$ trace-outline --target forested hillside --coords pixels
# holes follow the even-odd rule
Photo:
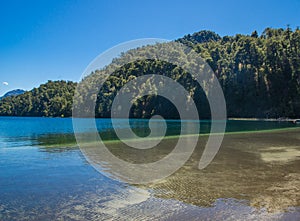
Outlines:
[[[3,98],[0,102],[0,115],[7,116],[39,116],[66,117],[71,116],[72,112],[72,101],[76,84],[77,83],[62,81],[48,81],[47,83],[39,86],[39,87],[20,95],[16,96],[11,96]]]
[[[197,44],[197,38],[193,40],[186,36],[179,40],[184,43],[186,41],[194,43],[192,45],[210,65],[218,77],[223,89],[227,103],[228,115],[232,117],[300,117],[300,31],[298,28],[293,31],[289,28],[285,29],[275,29],[267,28],[259,37],[255,30],[250,36],[246,36],[238,34],[234,37],[226,36],[219,40],[213,40],[203,43],[202,39]]]
[[[220,36],[213,32],[207,31],[198,32],[191,35],[187,35],[177,41],[194,48],[211,67],[217,76],[225,94],[228,117],[255,117],[274,118],[283,117],[300,118],[300,29],[293,30],[289,28],[283,29],[274,29],[268,28],[260,35],[255,31],[250,35]],[[183,72],[181,68],[165,62],[152,60],[140,60],[123,66],[110,76],[98,93],[96,111],[96,117],[110,117],[110,108],[117,91],[127,82],[139,76],[147,74],[161,74],[167,76],[184,85],[194,99],[202,118],[208,118],[210,114],[206,99],[202,90],[196,82],[192,79],[188,73]],[[19,116],[71,116],[72,100],[76,83],[60,81],[55,83],[50,81],[37,88],[18,96],[5,98],[0,101],[0,115]],[[178,113],[171,103],[159,96],[148,96],[138,100],[133,105],[130,116],[140,118],[148,118],[155,114],[161,114],[167,118],[178,118]],[[95,86],[105,78],[104,70],[97,70],[83,80],[89,84]],[[80,100],[92,99],[90,94],[84,94]],[[126,56],[130,56],[130,52],[122,55],[120,59],[126,59]],[[146,53],[152,53],[146,46],[142,51]]]

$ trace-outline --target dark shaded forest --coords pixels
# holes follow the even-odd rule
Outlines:
[[[208,63],[215,73],[222,87],[226,101],[228,117],[280,118],[278,117],[300,118],[300,30],[288,28],[282,29],[266,28],[260,36],[255,30],[251,35],[220,36],[210,31],[202,31],[182,37],[176,41],[191,47]],[[161,74],[169,77],[183,85],[190,94],[196,104],[201,118],[210,118],[210,112],[204,91],[190,75],[175,65],[161,61],[148,59],[129,63],[119,68],[105,80],[106,75],[104,70],[97,70],[83,80],[87,87],[86,92],[82,91],[82,97],[75,102],[82,102],[89,99],[96,100],[95,117],[110,117],[111,106],[116,93],[128,82],[136,77],[148,74]],[[72,116],[73,95],[77,84],[72,82],[58,81],[50,81],[37,88],[17,96],[3,98],[0,102],[0,115],[7,116],[37,116],[68,117]],[[148,118],[154,115],[159,114],[166,118],[178,118],[178,112],[171,102],[158,95],[152,95],[143,97],[134,102],[130,111],[130,117],[139,118]],[[100,81],[103,86],[97,94],[90,94],[90,88],[97,87]],[[148,46],[141,50],[145,53],[152,53]],[[130,55],[130,51],[126,54],[121,55],[121,60]],[[150,79],[149,86],[153,85]],[[175,52],[170,48],[171,54]],[[113,62],[118,63],[118,59]]]

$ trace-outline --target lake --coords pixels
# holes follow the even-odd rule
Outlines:
[[[185,165],[172,175],[162,180],[148,184],[131,185],[110,178],[97,171],[88,162],[76,144],[73,133],[72,118],[40,118],[0,117],[0,220],[148,220],[300,220],[300,129],[297,125],[287,122],[247,121],[228,121],[224,140],[218,154],[209,166],[201,171],[197,168],[210,128],[210,121],[201,121],[199,141],[194,152]],[[130,151],[123,143],[118,142],[109,119],[96,119],[97,129],[104,141],[116,140],[108,145],[111,152],[130,161],[152,161],[171,151],[180,130],[181,122],[176,120],[167,120],[167,135],[175,138],[163,140],[159,150],[150,152],[146,155],[139,152]],[[138,136],[145,136],[149,135],[148,120],[134,119],[129,123]],[[83,126],[82,133],[89,133],[91,128]],[[124,120],[120,119],[117,124],[122,128]],[[109,173],[109,169],[102,172]]]

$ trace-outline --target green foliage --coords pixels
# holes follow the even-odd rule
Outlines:
[[[203,30],[204,31],[197,32],[191,35],[189,34],[184,36],[184,37],[177,40],[179,42],[185,44],[189,46],[191,46],[195,44],[207,43],[213,41],[217,41],[221,40],[221,37],[217,34],[215,32]]]
[[[138,61],[124,65],[111,75],[109,77],[104,83],[98,94],[96,105],[96,117],[110,117],[112,102],[118,91],[128,82],[140,76],[144,75],[157,74],[169,77],[180,84],[185,87],[186,90],[190,92],[190,96],[195,100],[196,105],[200,111],[200,116],[207,119],[210,115],[210,111],[208,107],[208,103],[205,95],[202,89],[191,75],[185,72],[180,68],[175,65],[163,61],[151,60],[138,60]],[[174,105],[164,97],[157,95],[157,90],[156,85],[160,84],[160,86],[170,91],[169,94],[172,94],[173,88],[169,88],[162,82],[154,82],[154,78],[150,78],[144,86],[136,85],[135,88],[139,90],[131,91],[137,99],[139,97],[132,105],[130,113],[130,118],[149,118],[155,115],[160,115],[166,118],[173,119],[179,118],[178,112]],[[141,97],[140,96],[144,91],[150,91],[152,95]],[[99,79],[99,75],[91,75],[91,78]],[[127,90],[131,90],[128,87]]]
[[[211,66],[218,77],[224,91],[228,110],[228,116],[233,117],[300,117],[300,107],[299,103],[300,99],[300,52],[300,32],[297,28],[294,32],[288,27],[286,30],[282,29],[275,29],[267,28],[259,37],[256,31],[250,36],[237,35],[234,37],[224,37],[219,41],[210,42],[202,44],[194,44],[194,48],[204,57]]]
[[[3,98],[0,102],[0,115],[7,116],[35,116],[58,117],[67,117],[71,116],[72,105],[72,101],[76,84],[77,83],[62,81],[49,81],[45,84],[43,84],[38,87],[21,95]]]
[[[191,35],[187,35],[177,41],[194,48],[211,67],[217,76],[225,94],[228,117],[289,117],[300,118],[300,29],[293,30],[289,27],[285,29],[276,29],[268,28],[260,35],[255,31],[250,35],[225,36],[221,37],[213,32],[207,31],[202,31]],[[81,95],[75,104],[96,102],[95,112],[97,117],[110,117],[111,105],[116,94],[125,84],[136,77],[148,74],[159,74],[167,76],[181,84],[189,91],[197,106],[201,117],[206,119],[210,114],[208,104],[203,91],[199,85],[192,79],[190,75],[175,65],[161,61],[149,60],[138,60],[134,62],[129,62],[125,65],[120,67],[106,79],[112,67],[123,61],[129,61],[135,49],[127,53],[123,54],[104,70],[97,70],[83,80],[85,86],[78,89]],[[19,116],[71,116],[72,100],[76,84],[62,81],[56,82],[49,82],[20,96],[4,98],[0,103],[0,115]],[[175,107],[165,99],[154,94],[156,89],[151,78],[148,86],[153,90],[154,95],[142,97],[134,102],[130,112],[130,117],[143,118],[148,118],[156,114],[160,114],[167,118],[179,118]],[[170,47],[168,54],[174,56],[174,59],[182,59],[186,62],[190,60]],[[142,54],[151,54],[155,53],[150,46],[139,49]],[[103,87],[98,91],[99,83],[103,83]],[[84,111],[90,111],[88,105]]]

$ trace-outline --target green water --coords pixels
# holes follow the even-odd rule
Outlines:
[[[288,122],[264,121],[228,120],[226,123],[226,133],[237,133],[252,132],[274,130],[290,129],[299,127],[299,125]],[[73,145],[77,142],[73,133],[72,128],[69,128],[67,133],[44,133],[37,137],[39,143],[46,146],[56,146],[62,144],[66,144]],[[118,141],[119,139],[115,132],[109,119],[96,119],[96,125],[102,140],[105,141]],[[131,119],[130,123],[133,132],[137,135],[141,137],[145,137],[149,135],[150,131],[148,125],[148,120],[144,119]],[[167,120],[167,130],[165,136],[168,137],[175,137],[180,135],[181,124],[181,120]],[[202,120],[200,123],[200,134],[209,134],[211,127],[211,122],[207,120]],[[119,127],[122,128],[125,120],[120,119],[119,123]],[[90,128],[86,128],[84,132],[88,134]],[[160,125],[160,121],[156,121],[157,125],[158,128]]]

